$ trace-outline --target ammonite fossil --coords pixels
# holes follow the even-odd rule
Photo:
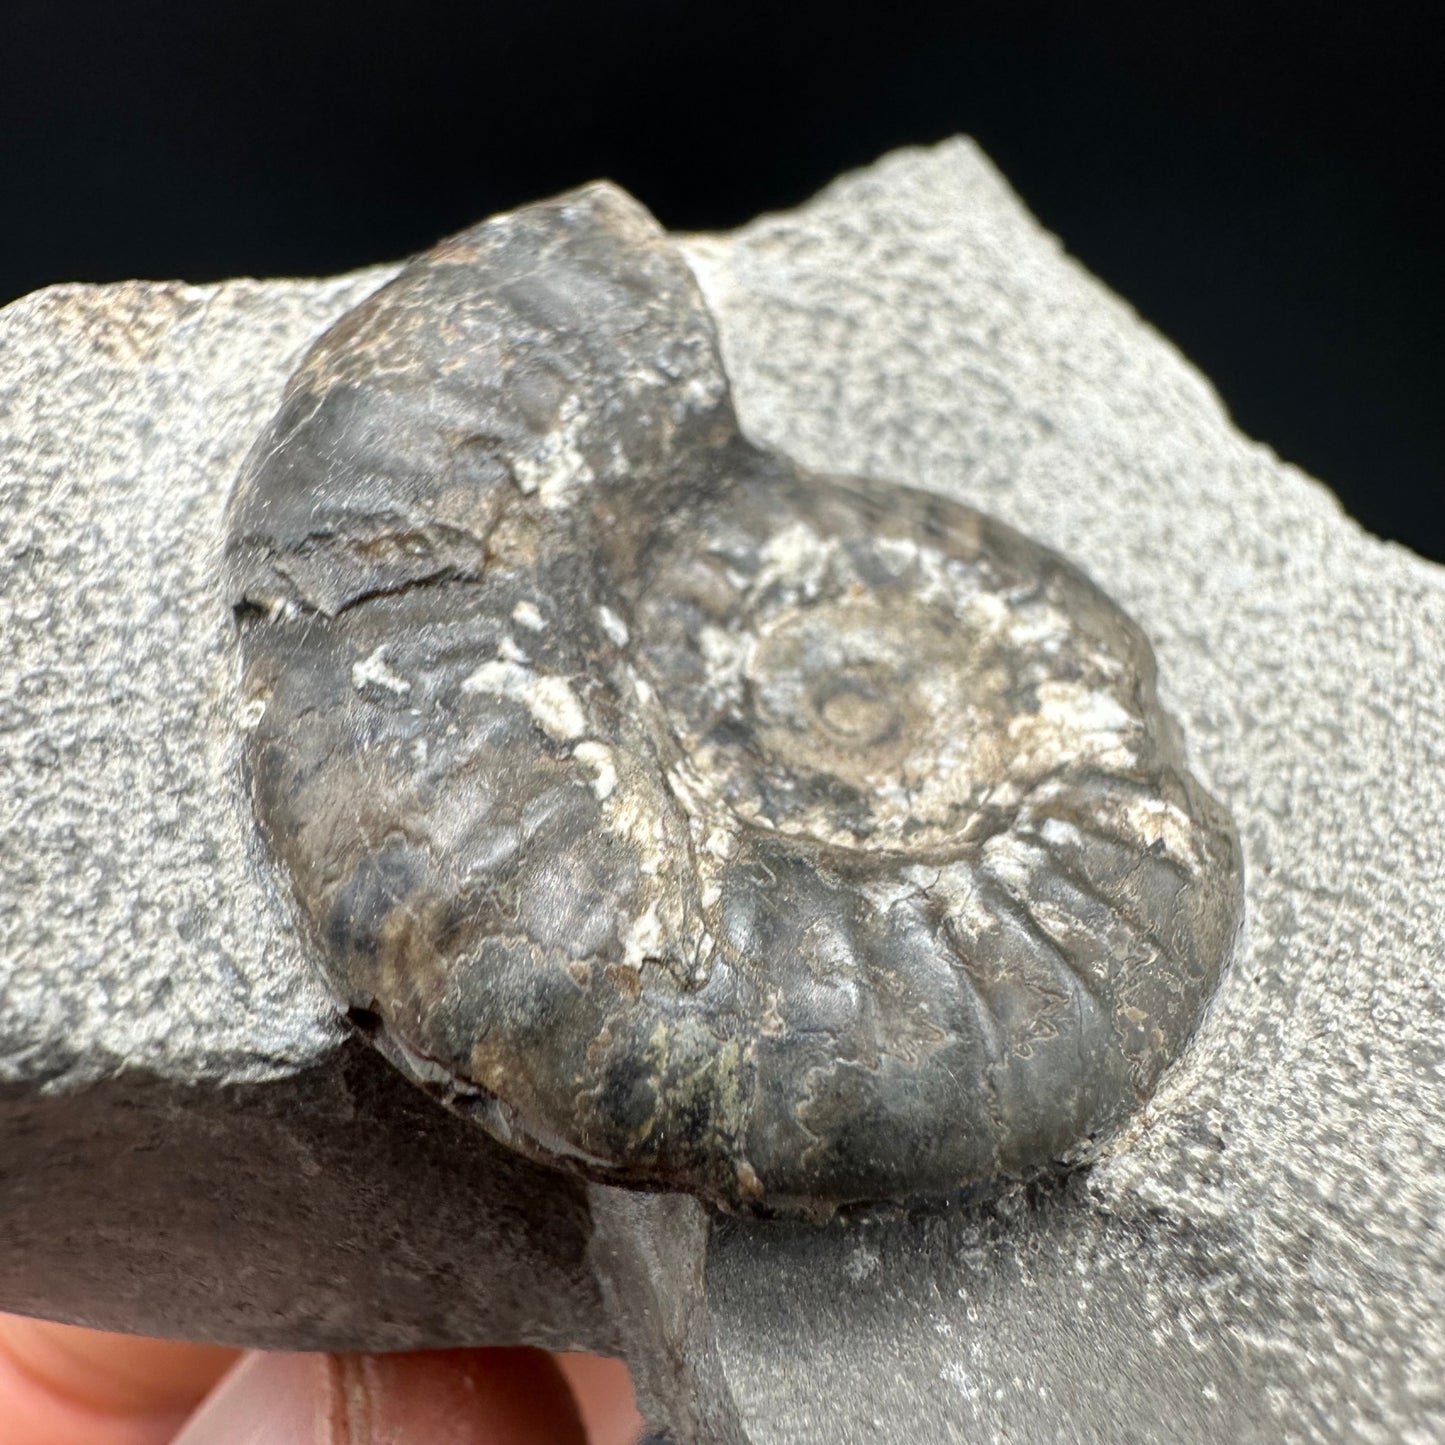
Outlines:
[[[709,312],[681,255],[643,209],[602,184],[483,223],[424,254],[320,338],[246,465],[229,513],[228,581],[240,624],[247,765],[259,822],[300,903],[331,985],[401,1068],[515,1147],[607,1182],[691,1191],[727,1209],[824,1215],[838,1206],[939,1196],[1077,1157],[1135,1110],[1195,1029],[1232,946],[1241,910],[1239,851],[1227,815],[1186,772],[1178,732],[1156,703],[1152,654],[1140,631],[1076,568],[1005,526],[961,505],[896,485],[813,474],[739,434]]]

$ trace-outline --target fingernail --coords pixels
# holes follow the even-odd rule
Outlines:
[[[256,1353],[248,1355],[233,1369],[182,1429],[172,1445],[326,1445],[331,1392],[326,1355]]]

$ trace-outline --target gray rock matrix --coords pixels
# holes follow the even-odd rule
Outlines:
[[[1195,771],[1232,808],[1246,854],[1247,937],[1193,1048],[1109,1156],[1062,1191],[845,1227],[707,1221],[687,1200],[639,1197],[545,1173],[439,1109],[341,1028],[259,844],[241,787],[234,628],[216,584],[223,507],[241,461],[306,345],[391,272],[326,281],[51,288],[0,313],[0,1285],[0,1306],[111,1327],[292,1347],[390,1347],[525,1340],[626,1353],[649,1411],[679,1442],[1435,1440],[1445,1436],[1445,1060],[1439,966],[1445,934],[1445,572],[1364,534],[1319,486],[1234,431],[1208,384],[1041,231],[974,147],[961,141],[889,157],[793,213],[685,244],[720,330],[742,424],[750,436],[820,470],[892,478],[981,507],[1076,561],[1142,625],[1158,653],[1161,701],[1183,723]]]

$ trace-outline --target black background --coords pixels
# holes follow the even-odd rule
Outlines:
[[[1445,561],[1445,270],[1441,236],[1445,143],[1445,55],[1438,6],[1344,3],[993,3],[942,8],[579,0],[391,5],[315,0],[0,0],[0,301],[53,280],[325,273],[408,253],[490,212],[603,174],[622,182],[673,228],[721,228],[800,201],[835,174],[896,146],[968,131],[981,142],[1035,212],[1081,259],[1180,345],[1215,382],[1242,428],[1329,482],[1365,525]]]

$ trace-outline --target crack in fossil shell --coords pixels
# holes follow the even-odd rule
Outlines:
[[[692,1191],[726,1209],[825,1216],[840,1207],[937,1197],[1078,1158],[1124,1121],[1187,1043],[1229,956],[1241,911],[1239,849],[1226,814],[1186,772],[1177,730],[1157,704],[1148,642],[1094,585],[1062,559],[979,512],[902,486],[812,474],[739,434],[710,316],[682,258],[645,211],[615,188],[596,185],[482,224],[424,255],[320,338],[239,479],[228,516],[227,582],[242,636],[245,757],[258,821],[311,926],[320,964],[343,1003],[398,1066],[515,1147],[613,1183]]]

